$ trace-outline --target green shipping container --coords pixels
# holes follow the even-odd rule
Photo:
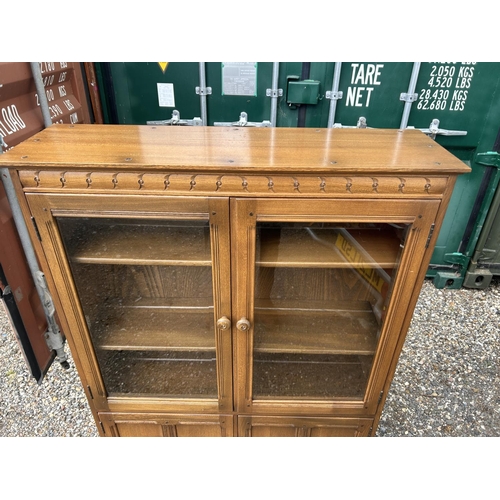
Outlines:
[[[490,207],[467,271],[464,282],[464,287],[483,289],[488,287],[494,275],[500,275],[500,188],[497,187],[494,198]],[[500,156],[497,152],[482,156],[482,160],[485,164],[496,167],[500,167]],[[498,171],[495,179],[497,185],[499,174]]]
[[[459,177],[447,212],[427,274],[438,288],[461,288],[500,180],[498,164],[485,162],[483,153],[499,151],[500,103],[500,63],[462,62],[423,63],[347,62],[266,62],[240,63],[213,62],[209,63],[187,62],[153,63],[95,63],[106,123],[133,124],[161,123],[167,126],[235,126],[412,128],[422,129],[452,153],[472,167],[472,173]]]

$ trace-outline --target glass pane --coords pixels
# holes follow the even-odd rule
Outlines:
[[[152,396],[217,398],[217,388],[210,238],[208,221],[172,221],[140,219],[70,218],[60,217],[57,222],[67,251],[74,280],[108,394],[112,396]]]
[[[407,224],[257,223],[256,260],[253,388],[254,399],[340,399],[363,399],[384,318],[384,314],[398,265]]]

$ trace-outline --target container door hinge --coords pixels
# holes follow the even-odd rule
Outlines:
[[[238,127],[271,127],[272,125],[269,120],[265,120],[261,122],[252,122],[248,121],[248,116],[246,112],[241,112],[240,114],[239,121],[235,122],[214,122],[214,126]]]
[[[106,435],[105,429],[101,421],[99,421],[99,424],[104,435],[105,433]]]
[[[425,248],[428,248],[434,231],[435,225],[435,223],[432,223],[429,232],[428,237],[426,243]]]
[[[202,126],[203,124],[201,117],[196,117],[192,119],[181,119],[179,110],[173,110],[172,114],[172,118],[168,120],[146,121],[147,125],[173,126]]]
[[[36,234],[39,241],[41,242],[41,236],[39,232],[36,220],[34,217],[31,217],[31,220]]]
[[[90,398],[93,400],[94,399],[92,391],[90,386],[88,384],[87,386],[88,391]]]
[[[471,258],[459,252],[452,252],[454,253],[450,253],[444,254],[444,259],[443,257],[444,262],[455,265],[455,266],[464,267],[468,266],[470,259]]]
[[[483,153],[478,153],[476,156],[475,162],[481,165],[493,167],[500,168],[500,154],[497,152],[485,152]]]
[[[372,435],[373,430],[373,426],[371,426],[368,433],[368,437],[371,437]]]

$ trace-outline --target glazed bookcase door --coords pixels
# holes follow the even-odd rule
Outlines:
[[[407,305],[415,285],[430,228],[439,204],[433,201],[367,200],[305,201],[252,199],[231,200],[233,259],[233,319],[236,324],[236,406],[238,411],[272,415],[277,413],[368,414],[375,412],[380,392],[384,385],[405,317]]]
[[[217,411],[232,409],[232,379],[230,325],[229,228],[227,199],[165,199],[141,197],[33,195],[28,198],[39,227],[45,251],[56,276],[64,313],[79,353],[86,352],[84,372],[90,386],[109,403],[129,405],[131,410],[148,401],[150,405],[160,404],[162,410],[171,407],[193,409],[200,406]]]

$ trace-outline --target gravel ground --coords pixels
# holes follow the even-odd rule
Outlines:
[[[377,431],[377,436],[500,436],[500,278],[495,278],[487,290],[437,290],[431,282],[425,282],[417,305],[412,323]],[[0,306],[0,436],[83,436],[87,437],[98,436],[89,407],[70,356],[71,370],[64,370],[57,362],[53,364],[41,385],[37,384],[28,372],[4,310]]]
[[[71,369],[64,370],[58,362],[53,362],[40,386],[32,377],[26,365],[2,303],[0,307],[0,437],[36,437],[40,436],[49,437],[98,436],[95,424],[68,347],[66,349]]]
[[[487,290],[437,290],[431,282],[424,283],[378,428],[377,436],[500,436],[500,279],[496,276]]]

